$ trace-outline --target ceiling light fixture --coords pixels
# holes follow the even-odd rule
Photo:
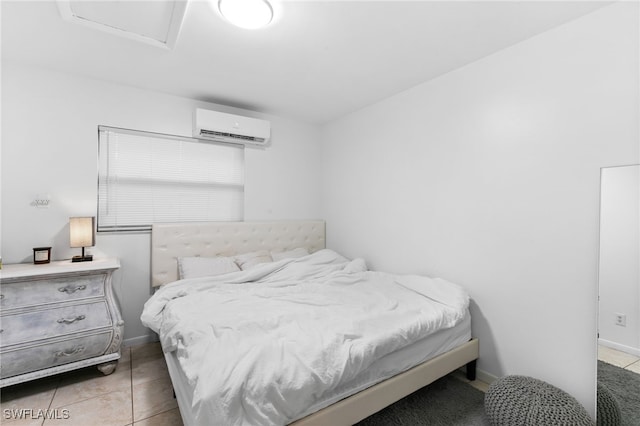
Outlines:
[[[270,23],[274,15],[272,5],[266,0],[218,0],[218,8],[223,17],[233,24],[242,28],[249,29],[257,29],[265,26]]]

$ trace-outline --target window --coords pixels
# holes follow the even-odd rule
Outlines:
[[[207,143],[196,139],[99,126],[98,221],[97,230],[101,232],[150,230],[153,223],[162,222],[218,221],[243,220],[244,194],[244,146]]]

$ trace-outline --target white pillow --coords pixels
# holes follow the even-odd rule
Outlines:
[[[240,269],[231,257],[177,257],[178,267],[179,279],[195,278],[207,276],[213,276],[240,271]]]
[[[272,262],[273,260],[271,256],[268,251],[264,250],[257,251],[235,256],[234,260],[239,267],[243,270],[248,269],[260,263]]]
[[[309,255],[308,249],[304,248],[296,248],[289,251],[275,252],[271,252],[271,256],[274,261],[278,261],[284,259],[293,258],[297,258]]]

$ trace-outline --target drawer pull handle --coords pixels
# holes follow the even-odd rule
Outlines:
[[[85,346],[78,346],[74,348],[66,351],[59,351],[55,353],[55,357],[59,358],[62,357],[67,357],[75,355],[81,353],[85,350]]]
[[[71,324],[77,321],[80,321],[85,319],[86,318],[85,315],[80,315],[73,318],[61,318],[57,320],[58,323]]]
[[[65,292],[68,294],[72,294],[76,292],[77,291],[85,290],[86,289],[86,285],[82,284],[84,285],[78,285],[76,286],[70,285],[63,287],[61,287],[57,290],[61,292]]]

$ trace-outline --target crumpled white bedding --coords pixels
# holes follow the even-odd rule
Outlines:
[[[257,265],[251,269],[220,276],[177,281],[162,287],[145,304],[141,322],[159,334],[165,351],[176,351],[180,365],[194,390],[193,403],[194,417],[204,424],[247,425],[273,425],[286,424],[295,419],[323,395],[355,377],[375,360],[444,328],[453,327],[464,318],[469,302],[468,294],[462,287],[444,280],[412,275],[398,275],[369,271],[362,259],[350,261],[330,250],[322,250],[308,256]]]

